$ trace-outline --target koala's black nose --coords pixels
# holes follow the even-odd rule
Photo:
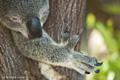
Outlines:
[[[31,38],[35,38],[43,36],[42,35],[42,30],[40,22],[40,19],[36,17],[28,21],[26,25],[29,32],[28,37]]]

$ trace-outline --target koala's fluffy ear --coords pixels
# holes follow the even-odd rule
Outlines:
[[[47,19],[49,14],[49,0],[45,0],[41,1],[42,3],[42,4],[39,14],[40,14],[41,26],[43,26]]]

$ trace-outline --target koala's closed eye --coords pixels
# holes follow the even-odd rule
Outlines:
[[[9,20],[13,20],[11,21],[16,22],[21,23],[22,21],[20,17],[16,16],[13,16],[9,18],[11,19]]]

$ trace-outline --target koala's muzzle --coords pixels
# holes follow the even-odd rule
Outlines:
[[[28,37],[31,38],[35,38],[43,36],[42,35],[42,30],[40,22],[40,19],[36,17],[28,21],[26,25],[28,30]]]

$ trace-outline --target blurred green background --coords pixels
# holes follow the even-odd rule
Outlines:
[[[88,78],[85,80],[120,80],[120,0],[87,0],[86,17],[85,23],[83,29],[83,34],[81,44],[81,51],[88,55],[92,56],[93,57],[97,57],[99,61],[103,61],[103,65],[101,67],[97,67],[99,68],[101,72],[98,74],[93,73],[89,75],[85,76]]]

